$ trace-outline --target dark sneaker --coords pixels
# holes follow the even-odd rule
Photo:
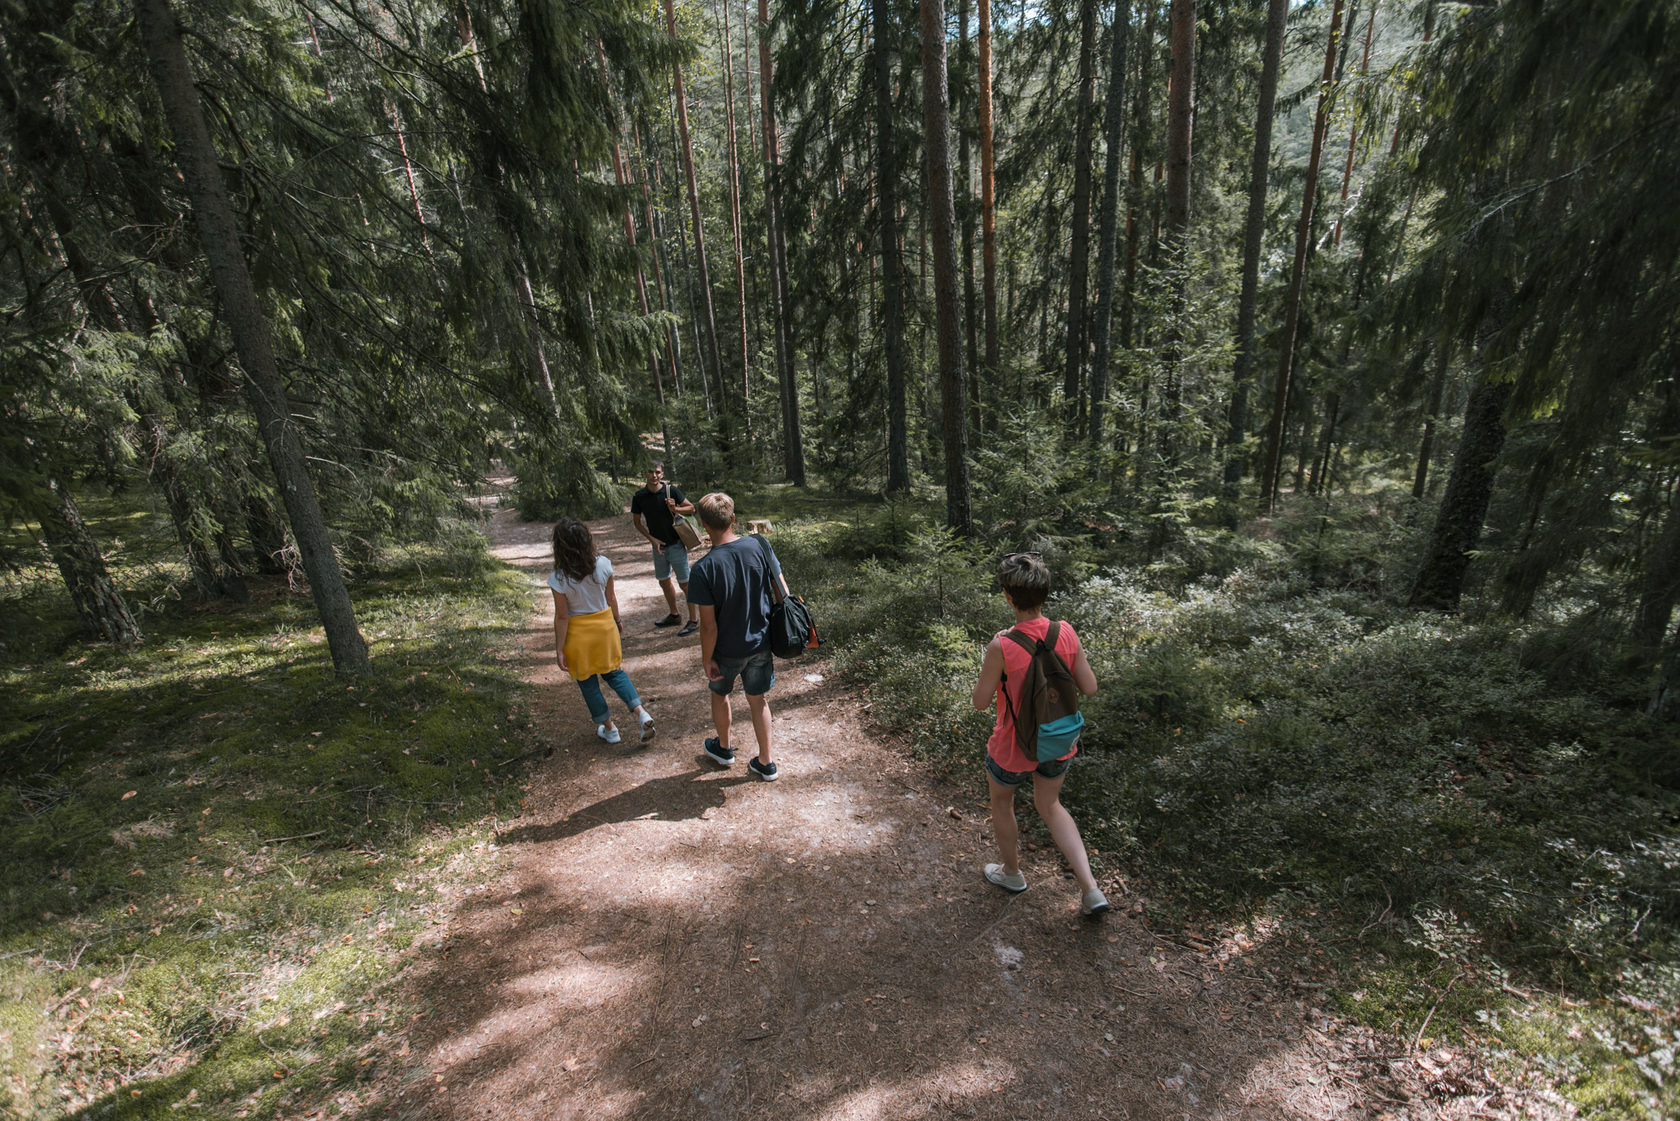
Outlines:
[[[685,637],[696,633],[699,629],[699,624],[698,620],[689,620],[677,633],[677,637]]]
[[[676,625],[682,621],[681,616],[675,613],[671,613],[652,625],[656,627],[668,627]]]
[[[703,747],[704,754],[714,762],[722,766],[731,766],[735,760],[733,749],[721,747],[718,737],[706,737]]]
[[[774,781],[780,776],[777,764],[773,761],[766,765],[760,763],[755,756],[747,765],[747,771],[764,781]]]

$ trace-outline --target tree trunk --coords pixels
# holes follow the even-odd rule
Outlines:
[[[872,0],[876,106],[876,203],[879,218],[882,267],[882,320],[887,371],[888,409],[888,493],[901,493],[909,489],[906,389],[903,347],[902,301],[903,273],[899,240],[897,184],[899,178],[892,104],[892,43],[896,33],[888,0]]]
[[[963,320],[965,332],[965,366],[969,406],[969,438],[973,447],[978,448],[983,424],[980,379],[977,375],[980,366],[977,298],[974,247],[974,203],[972,181],[973,177],[970,135],[965,115],[959,112],[956,126],[959,137],[959,154],[957,208],[961,242],[963,289]],[[965,85],[972,57],[969,32],[969,0],[959,0],[959,69],[962,74],[954,88],[965,89],[963,104],[970,104]]]
[[[1340,193],[1340,205],[1333,233],[1332,244],[1338,247],[1341,243],[1343,224],[1346,213],[1358,136],[1358,119],[1356,115],[1351,125]],[[1363,42],[1362,55],[1358,75],[1362,80],[1368,71],[1375,21],[1381,0],[1372,0],[1372,5]]]
[[[196,90],[192,84],[187,57],[169,0],[137,0],[137,15],[148,64],[177,145],[177,162],[193,205],[194,218],[227,323],[245,374],[245,391],[262,433],[302,558],[337,673],[362,674],[372,671],[367,648],[362,638],[321,511],[273,351],[269,328],[241,252],[237,228]]]
[[[1420,501],[1425,497],[1435,432],[1441,408],[1445,382],[1450,364],[1451,348],[1446,338],[1440,336],[1437,340],[1436,364],[1422,437],[1420,443],[1412,493],[1414,499]]]
[[[59,571],[70,594],[84,631],[89,638],[107,640],[122,647],[142,642],[140,629],[125,600],[115,586],[98,547],[81,516],[72,496],[59,480],[52,478],[48,482],[53,501],[39,513],[43,544]]]
[[[1308,250],[1310,242],[1317,181],[1328,123],[1328,107],[1343,12],[1343,0],[1334,1],[1305,183],[1301,215],[1298,225],[1294,260],[1282,327],[1279,332],[1279,364],[1274,391],[1273,410],[1268,435],[1266,464],[1261,480],[1260,498],[1262,511],[1270,514],[1274,504],[1283,454],[1283,438]]]
[[[680,63],[673,63],[673,74],[677,120],[687,187],[688,200],[694,235],[696,265],[701,293],[700,323],[705,353],[701,363],[709,360],[720,387],[724,384],[724,375],[718,343],[696,176],[689,130],[685,90]],[[673,0],[665,0],[667,30],[672,39],[677,39]]]
[[[1171,0],[1170,33],[1172,48],[1172,74],[1169,90],[1167,149],[1167,184],[1162,245],[1169,273],[1170,306],[1163,358],[1162,423],[1159,429],[1160,467],[1167,473],[1177,464],[1179,450],[1176,441],[1180,408],[1189,261],[1189,229],[1191,194],[1192,142],[1196,9],[1196,0]],[[1164,532],[1170,522],[1162,518],[1158,524]]]
[[[806,484],[798,389],[792,357],[793,346],[789,322],[791,311],[779,172],[779,143],[771,87],[773,73],[768,0],[758,0],[761,115],[765,185],[765,204],[777,367],[781,393],[784,435],[784,468],[789,481],[800,488]]]
[[[984,384],[995,393],[1000,361],[997,312],[995,201],[995,157],[993,127],[991,26],[990,0],[978,0],[979,76],[979,120],[981,156],[982,301],[984,325]]]
[[[1126,74],[1131,12],[1131,0],[1116,0],[1111,30],[1111,61],[1109,85],[1105,97],[1105,157],[1099,227],[1098,264],[1098,292],[1093,323],[1093,351],[1088,436],[1093,449],[1101,449],[1108,387],[1109,362],[1118,239],[1121,150],[1124,130]]]
[[[948,526],[965,537],[973,533],[972,505],[968,472],[961,314],[950,143],[950,123],[944,14],[942,0],[920,0],[922,47],[922,85],[927,154],[928,184],[943,424]]]
[[[1466,408],[1463,432],[1425,558],[1408,599],[1409,606],[1448,612],[1457,610],[1472,553],[1477,544],[1493,489],[1497,459],[1507,435],[1503,414],[1513,389],[1509,382],[1490,383],[1484,375],[1478,377]]]
[[[1662,529],[1654,546],[1646,558],[1640,598],[1632,636],[1647,665],[1656,664],[1680,591],[1680,483],[1671,482],[1669,507]]]
[[[721,40],[725,101],[726,154],[734,256],[733,260],[738,304],[738,325],[740,356],[741,416],[747,433],[751,434],[750,390],[751,386],[751,357],[748,334],[748,319],[744,267],[744,233],[742,221],[740,161],[734,103],[734,76],[729,17],[729,5],[726,0],[720,5],[722,16]]]
[[[1066,433],[1070,440],[1077,437],[1081,410],[1080,401],[1087,336],[1086,313],[1087,298],[1095,94],[1095,53],[1097,0],[1080,0],[1080,37],[1074,163],[1074,179],[1067,301],[1068,306],[1063,385]]]
[[[1272,129],[1284,34],[1288,11],[1288,0],[1269,0],[1253,149],[1251,157],[1238,312],[1236,354],[1226,437],[1226,457],[1224,480],[1229,490],[1234,491],[1246,470],[1246,455],[1242,450],[1248,427],[1248,397],[1256,363],[1256,327],[1259,264],[1264,233]]]

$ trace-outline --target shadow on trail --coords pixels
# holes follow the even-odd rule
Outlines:
[[[550,824],[521,826],[497,835],[497,842],[504,845],[539,844],[573,837],[599,826],[645,819],[672,821],[696,819],[726,805],[728,788],[759,782],[747,775],[712,777],[716,771],[697,769],[691,771],[650,780],[628,790],[575,810]]]

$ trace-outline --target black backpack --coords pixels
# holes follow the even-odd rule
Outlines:
[[[1034,639],[1013,628],[1002,635],[1027,651],[1031,657],[1020,687],[1021,711],[1016,713],[1005,684],[1003,695],[1014,725],[1017,746],[1029,758],[1042,762],[1057,759],[1067,754],[1077,741],[1084,726],[1084,717],[1079,712],[1080,695],[1070,669],[1055,649],[1061,623],[1052,620],[1044,640]]]
[[[817,649],[820,644],[812,615],[803,597],[796,595],[782,597],[779,582],[771,575],[772,606],[769,617],[769,638],[772,651],[775,656],[787,659],[800,657],[808,649]],[[765,556],[767,567],[772,551],[766,537],[757,533],[756,537]]]

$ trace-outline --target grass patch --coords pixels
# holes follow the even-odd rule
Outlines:
[[[127,512],[115,556],[119,583],[145,608],[145,645],[129,652],[79,642],[50,571],[22,570],[0,596],[0,629],[17,637],[0,665],[0,686],[9,698],[0,732],[0,931],[0,1116],[168,1117],[187,1105],[217,1116],[275,1117],[318,1104],[355,1106],[379,1063],[386,1034],[416,1015],[395,983],[411,959],[442,939],[454,899],[490,873],[493,821],[517,803],[516,761],[531,745],[508,639],[532,608],[529,579],[493,563],[472,531],[362,567],[351,590],[376,673],[360,680],[336,679],[308,594],[270,585],[240,607],[198,607],[172,597],[183,575],[146,550],[157,523]],[[94,520],[103,540],[115,540],[111,523]]]

